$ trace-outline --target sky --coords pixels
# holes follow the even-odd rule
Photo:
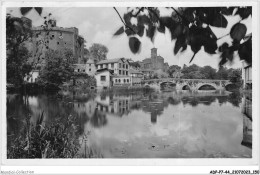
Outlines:
[[[188,65],[194,64],[201,66],[209,65],[217,69],[220,58],[220,54],[216,54],[212,55],[205,53],[203,48],[197,53],[193,61],[189,64],[189,62],[193,54],[189,46],[186,51],[174,55],[173,52],[174,44],[176,40],[171,40],[170,34],[167,28],[165,34],[159,33],[157,32],[153,44],[148,37],[141,37],[142,46],[141,44],[141,50],[139,54],[133,54],[130,50],[128,43],[128,38],[125,33],[116,37],[112,35],[123,25],[115,10],[111,7],[68,7],[52,8],[44,7],[43,9],[42,16],[39,16],[36,11],[32,10],[25,16],[33,20],[32,21],[34,26],[39,26],[43,24],[43,17],[52,12],[52,16],[57,22],[57,26],[62,27],[78,27],[80,36],[83,36],[86,41],[86,47],[89,48],[94,43],[100,43],[105,45],[109,51],[106,59],[120,58],[122,57],[131,58],[135,61],[141,61],[146,58],[149,58],[151,54],[151,48],[156,47],[158,55],[162,56],[165,62],[167,62],[171,65],[176,65],[183,66],[184,64]],[[235,16],[227,16],[228,24],[227,28],[221,28],[211,27],[218,38],[230,32],[231,27],[241,19],[238,15]],[[237,68],[241,68],[241,61],[240,61],[237,53],[235,53],[234,63],[225,65],[228,67]],[[247,27],[247,34],[251,33],[252,23],[251,17],[242,21]],[[8,8],[6,13],[10,13],[14,16],[21,16],[18,8]],[[228,36],[218,40],[218,46],[225,42],[231,43],[232,39]],[[161,16],[167,16],[172,11],[161,9]],[[121,7],[117,9],[122,17],[127,10],[127,9]]]

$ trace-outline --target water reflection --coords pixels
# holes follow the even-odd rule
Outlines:
[[[216,91],[208,92],[200,91],[192,93],[186,90],[180,91],[164,92],[150,91],[101,93],[96,95],[90,94],[74,93],[66,92],[63,97],[58,97],[42,95],[25,98],[18,95],[8,95],[7,102],[7,122],[8,134],[11,135],[19,132],[23,125],[22,121],[28,111],[32,117],[31,122],[35,122],[38,115],[44,110],[44,121],[47,123],[53,121],[57,117],[62,116],[73,115],[78,117],[78,124],[80,127],[79,135],[82,137],[88,133],[92,133],[88,136],[88,146],[93,146],[102,153],[102,157],[130,157],[134,158],[143,157],[222,157],[251,157],[252,133],[252,108],[249,103],[250,99],[239,93],[231,93],[223,91]]]

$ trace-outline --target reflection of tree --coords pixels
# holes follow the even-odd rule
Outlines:
[[[169,103],[173,105],[176,105],[180,103],[180,100],[178,99],[172,98],[174,97],[170,97],[167,99],[168,103]]]
[[[97,110],[96,109],[95,115],[90,119],[90,123],[91,123],[93,127],[101,127],[106,125],[107,124],[107,120],[106,115],[101,113]]]
[[[220,105],[221,105],[227,102],[228,98],[227,100],[227,96],[219,96],[215,97],[217,98]]]
[[[231,93],[228,97],[228,101],[234,105],[234,106],[239,107],[239,103],[240,104],[242,100],[242,96],[240,92],[235,92]]]
[[[187,104],[189,104],[194,107],[198,105],[198,104],[211,105],[212,102],[215,102],[216,98],[215,96],[201,96],[197,97],[192,97],[190,98],[184,97],[181,99],[184,105]]]

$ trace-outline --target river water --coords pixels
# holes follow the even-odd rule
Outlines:
[[[35,122],[40,114],[44,111],[44,121],[47,123],[52,121],[58,116],[73,115],[79,117],[81,132],[78,140],[80,140],[87,135],[87,142],[82,142],[80,150],[84,153],[86,148],[92,148],[100,155],[105,158],[239,158],[248,158],[252,157],[252,133],[251,104],[246,103],[243,94],[220,91],[202,91],[198,92],[182,91],[160,92],[162,91],[143,90],[132,92],[127,92],[123,90],[119,91],[100,93],[76,93],[64,92],[62,96],[43,95],[31,96],[28,97],[29,110],[32,115],[31,122]],[[14,135],[20,132],[27,109],[24,102],[26,98],[17,94],[8,94],[7,99],[7,135]],[[245,115],[245,111],[250,115]]]

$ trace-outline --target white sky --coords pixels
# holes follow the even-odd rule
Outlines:
[[[141,38],[142,45],[141,46],[141,52],[138,54],[132,54],[128,45],[128,37],[124,34],[114,37],[113,34],[123,25],[117,14],[112,7],[107,8],[96,7],[86,8],[88,7],[76,8],[50,8],[44,7],[42,16],[52,13],[53,18],[57,19],[57,26],[62,27],[77,27],[79,30],[79,34],[82,35],[87,42],[87,49],[93,43],[100,43],[106,45],[109,50],[107,57],[109,59],[118,58],[120,57],[131,58],[135,61],[139,60],[140,61],[146,58],[150,57],[150,49],[154,47],[158,48],[158,55],[162,55],[163,59],[171,65],[175,64],[183,67],[183,64],[190,65],[189,62],[193,54],[189,46],[186,51],[185,51],[174,56],[173,51],[175,40],[171,41],[170,33],[166,30],[166,34],[157,33],[153,44],[150,39],[145,37]],[[197,54],[191,64],[196,64],[200,66],[210,65],[215,68],[218,68],[219,59],[220,54],[210,55],[204,52],[203,47]],[[232,26],[240,20],[240,16],[230,16],[226,17],[228,21],[228,25],[226,29],[220,28],[211,28],[218,38],[230,32]],[[33,10],[25,16],[33,20],[33,26],[38,26],[43,24],[43,18],[41,17]],[[237,68],[241,67],[241,63],[237,54],[236,53],[235,59],[233,64],[226,65],[229,67]],[[247,25],[247,34],[251,33],[252,21],[250,16],[248,19],[241,21]],[[21,16],[18,8],[9,8],[6,12],[16,16]],[[228,36],[218,41],[219,45],[225,42],[231,43],[231,38]],[[126,8],[117,8],[122,17],[126,10]],[[169,12],[165,10],[161,14],[166,16]]]

